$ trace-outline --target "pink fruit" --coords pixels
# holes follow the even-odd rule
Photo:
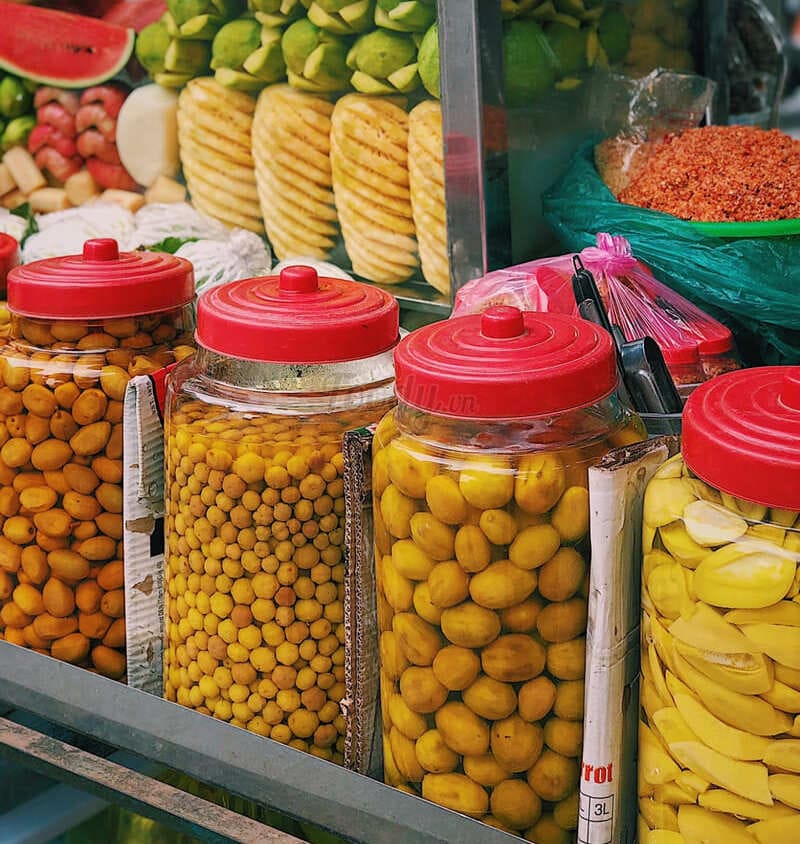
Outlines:
[[[86,105],[82,105],[75,117],[76,132],[81,133],[90,128],[96,128],[103,136],[107,140],[111,142],[115,142],[116,128],[116,119],[108,114],[100,103],[91,103]]]
[[[77,151],[84,159],[96,158],[105,163],[109,164],[118,165],[121,163],[115,143],[106,139],[101,132],[96,129],[88,129],[78,136],[77,143]]]
[[[34,154],[44,147],[53,147],[62,155],[68,158],[75,156],[77,151],[76,145],[74,140],[65,136],[52,126],[48,124],[39,124],[34,128],[29,136],[28,143],[28,151],[32,154]]]
[[[138,186],[121,164],[108,163],[96,158],[89,158],[86,162],[86,168],[99,186],[107,189],[136,190]]]
[[[80,102],[77,92],[62,89],[49,86],[39,87],[34,96],[34,107],[38,109],[50,102],[55,102],[60,104],[71,114],[75,114],[78,110]]]
[[[67,137],[74,138],[76,134],[75,117],[63,106],[57,102],[48,102],[37,110],[37,123],[50,125]]]
[[[128,92],[120,87],[113,85],[102,85],[89,88],[81,95],[80,102],[81,106],[97,103],[101,104],[105,112],[112,118],[117,117]]]
[[[57,149],[48,146],[40,149],[36,154],[34,158],[37,166],[42,170],[49,172],[54,178],[61,182],[65,181],[72,175],[81,170],[82,162],[79,156],[68,157],[61,154]]]

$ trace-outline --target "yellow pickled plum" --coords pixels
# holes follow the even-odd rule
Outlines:
[[[521,459],[514,487],[514,495],[517,505],[527,513],[536,514],[546,513],[554,507],[564,492],[566,485],[565,469],[560,457],[554,453],[545,453],[527,456]]]
[[[467,502],[474,507],[483,510],[503,508],[510,500],[514,492],[514,474],[510,463],[500,458],[484,457],[472,460],[461,470],[459,478],[459,488]]]
[[[20,317],[16,325],[24,341],[6,346],[0,366],[0,514],[3,518],[0,556],[0,638],[121,680],[127,672],[122,528],[122,399],[132,376],[149,373],[192,353],[190,327],[182,310],[113,321],[58,321],[50,323]]]

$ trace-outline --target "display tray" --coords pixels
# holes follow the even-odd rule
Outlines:
[[[330,831],[355,844],[443,844],[448,841],[463,844],[509,844],[520,839],[304,753],[111,680],[5,642],[0,642],[0,712],[23,710],[60,726],[141,757],[299,820]],[[81,757],[81,768],[71,763],[72,753],[60,743],[51,747],[47,739],[0,730],[0,755],[105,798],[122,799],[126,789],[124,772]],[[137,802],[137,812],[165,820],[175,814],[173,796],[166,793],[160,802],[155,778],[151,790]],[[274,836],[228,835],[226,840],[283,844],[290,839],[276,832]],[[216,817],[193,817],[195,825],[211,832],[203,840],[220,841]]]

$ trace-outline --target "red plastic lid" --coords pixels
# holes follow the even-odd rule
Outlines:
[[[68,256],[37,261],[15,268],[8,275],[8,305],[12,312],[26,316],[45,319],[105,319],[148,314],[174,309],[190,303],[194,296],[194,273],[190,261],[164,253],[134,252],[120,253],[115,239],[104,238],[85,241],[82,255]]]
[[[690,396],[684,409],[682,450],[685,461],[694,473],[711,485],[731,495],[768,506],[800,511],[800,367],[780,367],[776,366],[742,370],[718,376],[699,386]]]
[[[212,288],[200,296],[198,303],[197,341],[202,347],[221,354],[244,359],[277,363],[330,363],[362,359],[390,350],[397,341],[399,329],[399,308],[393,296],[375,287],[347,280],[320,277],[312,267],[294,266],[283,269],[279,276],[244,279]]]
[[[7,275],[10,270],[19,264],[19,255],[18,242],[11,236],[0,232],[0,288],[5,288]]]
[[[401,400],[419,409],[443,415],[464,418],[491,419],[536,417],[591,405],[610,395],[617,388],[617,369],[612,339],[608,333],[588,321],[561,314],[523,312],[511,306],[496,306],[479,315],[458,317],[421,328],[403,339],[395,352],[396,392]]]
[[[725,326],[719,323],[703,325],[703,332],[704,336],[699,336],[698,348],[701,355],[707,356],[721,355],[733,351],[733,336],[731,331]]]
[[[683,345],[672,345],[665,343],[661,347],[663,357],[667,364],[677,365],[686,364],[688,365],[695,364],[699,365],[699,353],[698,344],[693,341],[689,344]]]

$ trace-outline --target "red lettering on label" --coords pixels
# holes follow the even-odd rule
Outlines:
[[[587,782],[593,781],[597,784],[609,783],[613,781],[613,763],[603,766],[596,766],[586,763],[582,763],[582,771],[583,779]]]

